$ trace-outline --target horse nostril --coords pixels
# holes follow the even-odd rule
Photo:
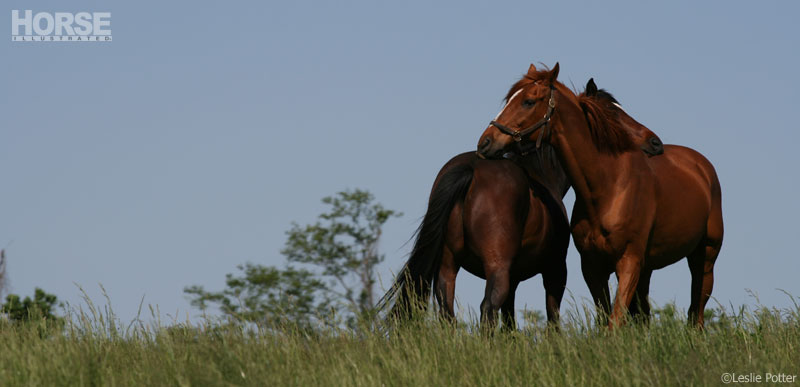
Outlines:
[[[490,138],[486,137],[483,142],[479,145],[478,150],[479,152],[484,153],[485,153],[485,150],[490,146],[491,142]]]

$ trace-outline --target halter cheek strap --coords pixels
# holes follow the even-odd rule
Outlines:
[[[541,127],[545,127],[540,132],[536,142],[536,149],[540,147],[545,131],[547,131],[549,137],[549,129],[548,124],[555,109],[555,101],[554,88],[551,86],[547,112],[543,118],[533,125],[527,128],[520,130],[513,129],[494,120],[490,122],[490,125],[495,127],[505,134],[509,135],[519,144],[521,143],[522,139]]]

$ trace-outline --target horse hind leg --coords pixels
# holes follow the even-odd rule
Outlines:
[[[702,329],[704,325],[704,312],[706,304],[713,290],[714,275],[713,271],[715,263],[721,248],[723,236],[723,226],[722,221],[721,210],[718,205],[710,216],[707,228],[706,235],[696,249],[687,257],[692,278],[691,293],[691,302],[689,310],[689,322]]]
[[[520,244],[519,239],[510,238],[502,233],[493,233],[487,238],[476,240],[476,253],[483,261],[484,276],[486,280],[485,295],[480,305],[481,315],[481,329],[488,333],[494,332],[497,324],[497,313],[501,306],[505,304],[509,296],[516,289],[516,283],[512,289],[510,270],[513,260],[517,255]]]
[[[449,248],[445,248],[443,252],[442,263],[439,270],[438,276],[436,280],[435,292],[436,298],[440,308],[440,316],[444,321],[455,322],[454,303],[454,295],[456,278],[459,268],[455,261],[455,257]]]
[[[498,310],[505,302],[511,289],[510,273],[506,266],[501,268],[492,268],[492,270],[486,270],[486,285],[484,298],[480,305],[481,315],[481,328],[488,333],[494,332],[497,322],[497,314]]]
[[[704,325],[704,311],[713,289],[714,275],[713,269],[721,246],[721,243],[701,243],[696,250],[687,257],[692,278],[691,289],[691,303],[689,309],[689,322],[702,329]]]
[[[566,288],[567,274],[566,259],[557,262],[550,268],[542,273],[543,284],[545,289],[546,307],[548,326],[558,328],[561,301]]]
[[[501,315],[503,324],[502,328],[506,331],[515,331],[517,328],[514,306],[515,300],[515,295],[519,282],[514,281],[510,283],[508,294],[506,298],[501,307]]]

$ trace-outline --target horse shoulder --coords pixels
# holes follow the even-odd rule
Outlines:
[[[573,211],[573,236],[577,245],[581,241],[585,249],[592,250],[596,253],[612,256],[619,256],[632,245],[645,246],[656,211],[656,203],[651,198],[655,197],[656,185],[652,170],[646,163],[646,156],[638,152],[632,152],[616,167],[622,171],[614,182],[609,184],[595,199],[597,218],[593,221],[588,218],[585,210]],[[577,220],[576,215],[585,217]]]

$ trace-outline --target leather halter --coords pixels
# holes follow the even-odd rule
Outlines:
[[[521,142],[523,137],[525,137],[541,127],[545,127],[540,132],[536,142],[536,148],[539,148],[545,131],[549,129],[548,124],[555,109],[555,102],[554,87],[551,86],[547,112],[543,118],[533,125],[527,128],[521,130],[513,129],[494,120],[490,122],[490,126],[494,126],[500,130],[501,132],[510,136],[517,142],[518,147],[522,150]]]

